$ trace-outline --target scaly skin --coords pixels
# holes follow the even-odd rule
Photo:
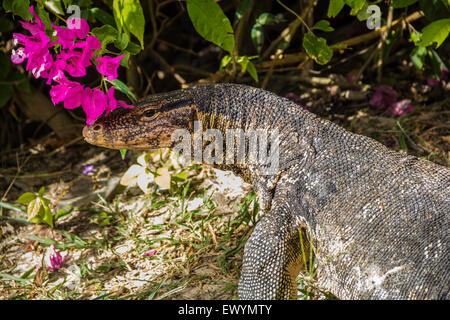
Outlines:
[[[294,103],[266,91],[242,85],[224,84],[203,85],[145,98],[134,109],[115,112],[99,120],[83,131],[86,142],[109,148],[143,149],[175,146],[170,137],[175,129],[187,129],[192,132],[194,120],[201,120],[204,129],[215,128],[224,132],[229,128],[279,130],[279,170],[273,175],[263,175],[261,165],[240,164],[227,166],[254,185],[264,208],[265,213],[256,226],[245,247],[242,273],[239,285],[240,299],[291,299],[296,297],[295,279],[301,264],[299,229],[305,230],[312,242],[317,263],[319,284],[324,289],[343,299],[450,299],[449,215],[450,211],[450,169],[392,151],[372,139],[351,133],[302,109]]]

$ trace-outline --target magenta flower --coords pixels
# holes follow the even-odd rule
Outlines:
[[[24,46],[23,48],[18,48],[17,51],[13,51],[11,58],[12,63],[21,63],[24,59],[28,59],[26,69],[27,71],[31,70],[33,74],[36,78],[45,77],[46,73],[51,66],[53,61],[53,58],[48,50],[50,46],[50,38],[45,33],[45,25],[34,12],[34,8],[30,6],[30,11],[33,15],[36,21],[36,23],[21,22],[22,26],[31,33],[31,36],[27,36],[22,34],[14,33],[13,37],[16,44],[20,44]]]
[[[107,97],[108,103],[106,109],[106,115],[110,112],[114,110],[118,107],[117,105],[117,101],[114,96],[115,91],[114,87],[110,87],[107,92]]]
[[[19,64],[23,62],[25,59],[26,58],[25,49],[24,47],[21,47],[16,50],[12,49],[11,57],[11,61],[15,64]]]
[[[106,76],[109,81],[111,81],[117,78],[118,77],[117,70],[120,64],[120,60],[125,56],[121,55],[115,58],[107,56],[99,57],[94,61],[99,61],[99,62],[96,66],[98,72],[103,75]]]
[[[52,101],[55,105],[60,102],[64,100],[64,107],[69,109],[73,109],[81,105],[82,99],[84,93],[84,89],[82,85],[77,82],[63,79],[60,84],[52,86],[51,91],[50,89],[50,94]]]
[[[70,81],[70,86],[68,86],[68,90],[66,95],[64,99],[64,107],[68,109],[73,109],[78,107],[82,105],[82,101],[84,94],[84,90],[83,86],[79,83],[78,82]]]
[[[55,271],[59,269],[63,266],[64,262],[64,259],[59,252],[56,251],[55,245],[51,245],[49,257],[49,262],[50,262],[46,267],[47,270],[50,271]]]
[[[49,71],[48,75],[48,79],[45,84],[51,84],[52,80],[57,82],[59,83],[64,80],[66,79],[64,72],[67,66],[67,62],[65,60],[59,59],[54,62]]]
[[[99,116],[103,114],[107,107],[107,98],[104,92],[97,88],[95,88],[92,90],[89,88],[85,88],[82,103],[82,107],[86,115],[86,123],[88,126],[96,120]]]
[[[132,105],[127,104],[125,101],[121,100],[117,100],[117,103],[118,107],[127,108],[134,108],[134,106]]]
[[[396,102],[398,95],[396,91],[390,86],[385,85],[381,85],[376,88],[375,87],[375,92],[369,102],[369,105],[381,109],[385,109],[392,105],[392,104]]]
[[[67,20],[67,28],[52,24],[55,31],[53,36],[57,36],[57,40],[52,42],[45,32],[45,25],[31,6],[29,11],[33,13],[34,21],[21,22],[24,29],[29,31],[31,35],[26,35],[17,33],[13,34],[14,42],[23,46],[11,51],[11,62],[18,64],[27,60],[26,70],[31,71],[36,78],[42,77],[47,79],[46,83],[51,85],[50,94],[52,102],[56,104],[63,102],[65,108],[72,109],[81,106],[86,114],[86,122],[88,126],[107,110],[107,114],[119,107],[130,108],[134,107],[121,100],[116,100],[114,96],[115,88],[109,88],[107,94],[96,88],[92,89],[86,88],[80,83],[66,79],[66,73],[73,77],[81,77],[87,74],[86,68],[90,66],[96,50],[101,50],[101,44],[98,38],[89,34],[90,30],[88,22],[80,18],[72,18]],[[110,81],[118,77],[117,70],[124,55],[116,57],[105,56],[97,58],[96,69]],[[55,60],[49,49],[57,45]],[[52,85],[53,81],[57,83]]]
[[[393,116],[402,116],[413,111],[415,107],[411,104],[411,100],[407,99],[403,99],[405,100],[398,101],[392,104],[386,111],[387,114]]]
[[[156,250],[154,250],[149,252],[148,252],[143,255],[147,257],[152,256],[156,254]]]
[[[57,43],[61,45],[65,49],[70,49],[76,44],[75,39],[85,39],[90,31],[88,23],[84,19],[78,18],[72,18],[67,20],[68,28],[57,26],[52,23],[52,26],[55,30],[58,37]]]
[[[88,174],[93,172],[94,168],[94,165],[88,165],[84,166],[84,168],[82,172],[83,175],[88,175]]]
[[[82,77],[86,75],[86,67],[92,63],[88,59],[84,59],[82,52],[72,50],[68,50],[68,51],[60,53],[58,57],[66,62],[64,69],[64,71],[67,71],[71,76],[76,77]]]
[[[88,25],[87,21],[81,18],[71,18],[67,20],[67,23],[68,29],[73,31],[74,36],[75,36],[79,39],[85,39],[88,34],[90,31],[89,25]]]

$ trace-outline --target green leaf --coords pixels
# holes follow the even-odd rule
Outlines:
[[[120,149],[119,151],[121,155],[121,159],[124,160],[127,152],[127,149]]]
[[[258,74],[256,68],[252,62],[250,61],[249,60],[247,67],[247,71],[254,80],[258,83],[259,81]]]
[[[14,0],[3,0],[3,1],[2,5],[5,11],[8,12],[12,12],[12,5]]]
[[[44,186],[40,188],[38,192],[38,196],[41,197],[42,197],[45,192],[45,187]]]
[[[27,212],[27,217],[28,221],[35,223],[39,223],[42,220],[43,210],[41,199],[37,196],[35,199],[31,201],[28,205]]]
[[[235,13],[235,17],[233,23],[233,27],[236,27],[247,9],[250,2],[249,0],[244,0],[240,2],[237,8]]]
[[[363,8],[366,3],[366,0],[344,0],[346,4],[350,6],[352,9],[350,13],[351,15],[355,15]]]
[[[127,33],[133,34],[139,41],[143,50],[144,46],[144,41],[143,41],[145,25],[145,20],[142,8],[139,1],[135,0],[113,0],[113,8],[114,18],[120,34],[123,30]]]
[[[220,66],[219,70],[222,70],[230,63],[232,59],[231,55],[226,55],[221,59]]]
[[[126,51],[123,51],[124,56],[120,61],[120,65],[126,68],[130,67],[128,66],[128,62],[130,57],[130,53]]]
[[[418,70],[422,70],[424,66],[425,60],[425,58],[427,54],[427,49],[424,47],[415,47],[411,52],[410,56],[411,60],[414,65]]]
[[[74,207],[69,205],[66,205],[67,209],[65,208],[63,208],[59,210],[58,211],[54,218],[55,221],[64,216],[70,213],[74,210]]]
[[[33,200],[37,197],[36,196],[35,194],[30,192],[27,192],[23,194],[14,202],[24,204],[28,204]]]
[[[334,28],[330,25],[329,21],[325,20],[320,20],[311,28],[315,29],[320,30],[327,32],[334,31]]]
[[[14,92],[13,86],[9,85],[0,85],[0,107],[1,107],[5,106],[12,96],[13,96]]]
[[[443,1],[437,0],[419,0],[420,7],[424,13],[427,18],[431,21],[433,21],[446,18],[449,16],[449,11],[447,7],[445,5]]]
[[[428,51],[428,55],[430,63],[428,64],[430,65],[429,72],[427,69],[426,75],[428,75],[436,79],[440,79],[440,78],[442,74],[442,69],[448,70],[447,66],[445,64],[440,57],[436,51],[429,47]]]
[[[54,31],[53,27],[51,26],[51,22],[49,14],[45,9],[43,5],[39,4],[35,7],[35,12],[46,26],[45,29],[47,35],[51,37],[51,36]]]
[[[65,13],[63,9],[61,4],[61,0],[45,0],[44,3],[45,7],[51,11],[54,14],[64,15]]]
[[[23,209],[19,207],[6,202],[0,202],[0,207],[11,210],[19,212],[23,214],[27,214],[26,213]]]
[[[98,27],[91,30],[92,34],[98,38],[100,42],[102,47],[102,51],[106,49],[106,46],[110,43],[115,42],[118,37],[119,33],[118,32],[115,28],[110,25],[106,24],[101,27]]]
[[[315,60],[318,64],[323,65],[329,62],[333,55],[333,51],[328,47],[326,43],[326,39],[319,37],[317,37],[310,33],[305,33],[303,41],[303,46],[310,57]]]
[[[125,50],[126,51],[127,51],[134,55],[138,54],[141,51],[141,47],[138,45],[130,41],[127,46]]]
[[[133,101],[133,103],[137,101],[136,97],[132,91],[131,91],[127,85],[118,79],[114,79],[113,81],[105,80],[110,83],[114,86],[114,88],[122,92],[128,96],[129,99]]]
[[[234,33],[230,22],[218,4],[212,0],[187,0],[187,11],[195,29],[203,38],[217,45],[229,53],[232,54],[235,45],[234,38]]]
[[[264,25],[269,26],[282,22],[286,21],[286,19],[284,19],[280,18],[273,14],[269,13],[262,13],[256,20],[256,24]]]
[[[257,82],[259,81],[257,71],[254,65],[250,60],[255,58],[258,56],[250,56],[252,57],[246,56],[240,56],[237,60],[237,62],[241,65],[243,73],[244,72],[248,72],[253,79]]]
[[[3,8],[4,8],[6,12],[11,12],[15,15],[19,16],[24,20],[28,19],[32,19],[33,17],[30,11],[29,12],[30,5],[30,1],[28,0],[3,0]]]
[[[402,8],[413,4],[417,2],[419,0],[392,0],[391,5],[394,8]]]
[[[114,42],[115,47],[122,51],[123,50],[127,47],[130,39],[128,34],[124,33],[121,33]]]
[[[257,50],[258,54],[262,53],[261,52],[264,41],[264,29],[262,25],[260,24],[255,24],[252,28],[251,32],[251,36],[253,44]]]
[[[333,18],[337,16],[344,6],[345,4],[344,0],[330,0],[327,15],[328,17]]]
[[[172,176],[172,178],[175,182],[176,181],[180,182],[186,180],[189,175],[189,173],[185,171],[183,171],[179,173]]]
[[[442,19],[433,22],[426,26],[422,31],[422,41],[417,44],[420,46],[429,46],[436,42],[437,44],[436,48],[438,48],[444,41],[447,37],[450,31],[450,19]]]
[[[93,17],[104,24],[108,24],[112,26],[112,27],[116,27],[116,24],[113,16],[109,13],[99,8],[91,8],[90,11]]]
[[[43,205],[44,211],[42,218],[43,222],[44,221],[52,228],[54,227],[53,220],[53,216],[51,210],[47,205]]]

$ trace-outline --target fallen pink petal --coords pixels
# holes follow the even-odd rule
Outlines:
[[[148,252],[144,254],[145,257],[149,257],[155,255],[156,254],[156,250],[155,250]]]
[[[369,102],[369,105],[373,106],[373,107],[381,109],[385,109],[389,107],[394,103],[396,102],[398,95],[396,91],[390,86],[386,85],[381,85],[377,87],[376,87],[374,93]]]
[[[386,111],[387,114],[393,116],[402,116],[407,114],[413,111],[414,107],[409,99],[403,99],[405,100],[398,101],[392,104]]]
[[[93,172],[94,168],[94,165],[87,165],[85,166],[84,167],[82,173],[84,175],[88,175],[88,174]]]

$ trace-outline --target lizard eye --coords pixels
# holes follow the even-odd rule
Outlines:
[[[146,117],[150,118],[154,116],[155,114],[156,116],[157,110],[158,109],[149,109],[147,110],[142,114]]]

